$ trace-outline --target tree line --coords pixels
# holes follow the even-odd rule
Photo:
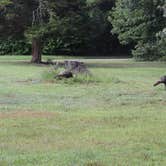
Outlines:
[[[129,53],[131,52],[134,57],[139,60],[151,60],[166,59],[166,0],[96,0],[61,0],[57,1],[53,0],[0,0],[0,54],[28,54],[32,51],[32,62],[36,63],[40,63],[42,59],[41,54],[58,54],[62,53],[76,55],[82,54],[83,55],[108,55],[123,52]]]

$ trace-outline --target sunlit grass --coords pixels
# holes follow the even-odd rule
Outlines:
[[[59,166],[104,166],[119,165],[123,166],[130,165],[146,165],[166,165],[166,153],[165,149],[166,145],[166,92],[163,86],[155,88],[151,85],[161,76],[166,74],[166,68],[163,64],[158,62],[152,63],[140,63],[129,60],[100,60],[84,60],[88,65],[93,77],[91,81],[87,80],[83,77],[63,81],[53,79],[55,73],[52,73],[52,67],[43,65],[33,65],[26,63],[19,62],[19,57],[12,57],[13,63],[6,61],[11,57],[6,57],[5,64],[0,56],[0,166],[46,166],[50,166],[54,165]],[[22,57],[22,61],[26,62],[30,59]]]

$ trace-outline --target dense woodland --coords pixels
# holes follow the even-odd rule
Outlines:
[[[32,54],[32,62],[39,63],[41,62],[41,54],[53,55],[58,54],[87,55],[101,55],[99,56],[130,53],[138,60],[166,60],[166,0],[85,0],[61,0],[57,1],[53,0],[0,0],[0,55],[12,54],[23,55]]]

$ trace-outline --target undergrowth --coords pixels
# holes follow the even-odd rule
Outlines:
[[[81,84],[96,83],[100,82],[99,78],[96,77],[92,74],[74,74],[72,78],[60,78],[56,77],[60,72],[61,71],[65,70],[62,68],[54,69],[56,68],[52,67],[48,70],[45,70],[42,74],[42,80],[45,82],[59,83],[64,84],[72,84],[76,83]]]

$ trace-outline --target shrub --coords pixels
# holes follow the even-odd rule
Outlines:
[[[158,33],[157,33],[156,37],[157,35],[157,44],[159,53],[161,56],[160,60],[162,60],[166,61],[166,28],[164,28],[163,31],[162,31]]]
[[[95,78],[91,75],[83,74],[79,74],[73,76],[75,77],[71,78],[67,79],[68,78],[61,78],[61,79],[57,77],[56,79],[55,76],[59,74],[61,70],[65,70],[61,68],[57,68],[53,66],[48,70],[44,71],[42,74],[42,80],[48,82],[53,82],[53,83],[55,82],[65,84],[82,84],[95,83],[99,82],[99,80]]]
[[[0,55],[25,55],[30,54],[31,47],[30,46],[27,42],[26,44],[26,41],[22,40],[9,39],[7,40],[0,40]]]
[[[132,51],[132,53],[134,56],[136,60],[140,60],[140,61],[142,60],[147,61],[151,61],[158,60],[161,56],[159,52],[158,46],[154,43],[142,43],[142,42],[138,44],[137,45],[135,48],[136,49]]]
[[[51,39],[47,39],[44,43],[43,50],[42,49],[43,54],[48,55],[52,55],[56,54],[57,50],[61,49],[61,43],[62,45],[61,41],[60,41],[50,38]]]

